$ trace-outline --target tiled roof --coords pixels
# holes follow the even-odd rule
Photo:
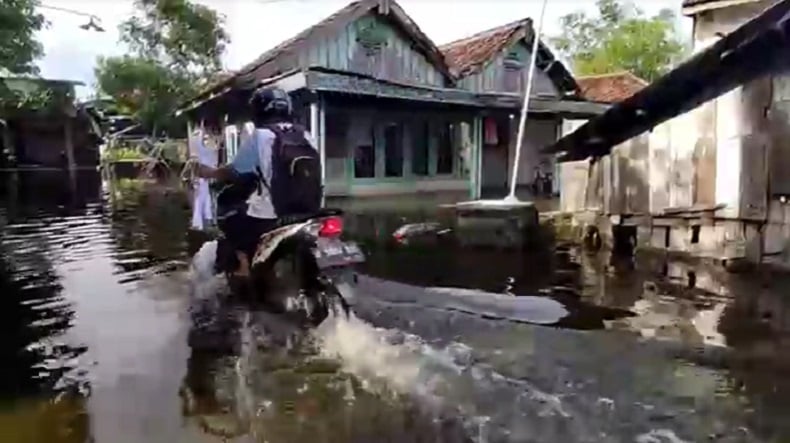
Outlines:
[[[447,62],[454,74],[462,77],[479,71],[487,62],[491,60],[506,46],[512,42],[516,34],[531,27],[531,19],[524,19],[481,32],[447,44],[440,46],[440,50],[444,53]]]
[[[627,71],[616,73],[597,75],[577,77],[576,80],[580,88],[582,97],[590,101],[609,103],[615,103],[626,99],[647,86],[648,82]]]

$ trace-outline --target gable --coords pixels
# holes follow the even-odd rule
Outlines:
[[[475,92],[503,92],[524,93],[527,79],[531,55],[531,49],[522,38],[504,48],[478,72],[467,76],[458,82],[460,87]],[[534,71],[534,79],[531,96],[547,96],[556,97],[560,95],[557,87],[547,73],[537,67]]]
[[[263,80],[296,70],[317,66],[333,69],[348,70],[384,79],[414,82],[418,77],[423,84],[441,86],[453,83],[453,79],[442,54],[433,42],[426,36],[394,0],[359,0],[351,3],[330,16],[263,54],[225,81],[217,83],[203,93],[215,91],[230,83],[236,87],[247,88]]]
[[[304,46],[297,56],[299,69],[315,66],[367,75],[383,80],[442,87],[447,84],[446,76],[428,57],[425,51],[418,48],[418,44],[389,16],[383,16],[371,11],[345,26],[329,37]]]

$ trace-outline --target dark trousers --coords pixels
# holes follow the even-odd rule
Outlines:
[[[265,233],[273,229],[277,226],[277,219],[262,219],[253,217],[241,212],[229,217],[220,223],[220,227],[229,243],[232,245],[235,250],[244,252],[251,259],[257,249],[259,238]]]

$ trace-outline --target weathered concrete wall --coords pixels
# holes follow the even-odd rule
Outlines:
[[[590,160],[584,160],[572,162],[564,162],[560,164],[560,180],[561,184],[560,197],[560,211],[565,212],[576,212],[588,209],[586,202],[587,192],[589,186]]]
[[[587,176],[581,174],[582,164],[563,166],[562,186],[570,194],[563,200],[563,207],[579,211],[593,209],[590,190],[596,188],[592,176],[596,166],[600,172],[601,213],[605,215],[632,215],[648,212],[651,216],[640,221],[637,238],[640,245],[720,259],[743,258],[759,262],[767,258],[790,267],[790,209],[785,201],[790,195],[790,103],[790,75],[777,75],[755,80],[614,148],[610,154],[586,167]],[[767,0],[707,11],[695,17],[694,48],[698,52],[754,17],[776,0]],[[580,186],[586,186],[585,199],[581,202]]]

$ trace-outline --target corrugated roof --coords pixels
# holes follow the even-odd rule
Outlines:
[[[523,37],[527,29],[531,30],[531,20],[527,18],[486,30],[453,42],[440,46],[440,50],[444,53],[445,59],[455,75],[461,77],[478,72],[501,51],[515,40],[517,36]]]
[[[628,71],[614,73],[577,77],[576,80],[581,92],[582,97],[591,101],[606,103],[614,103],[619,102],[628,98],[641,90],[650,83]]]

